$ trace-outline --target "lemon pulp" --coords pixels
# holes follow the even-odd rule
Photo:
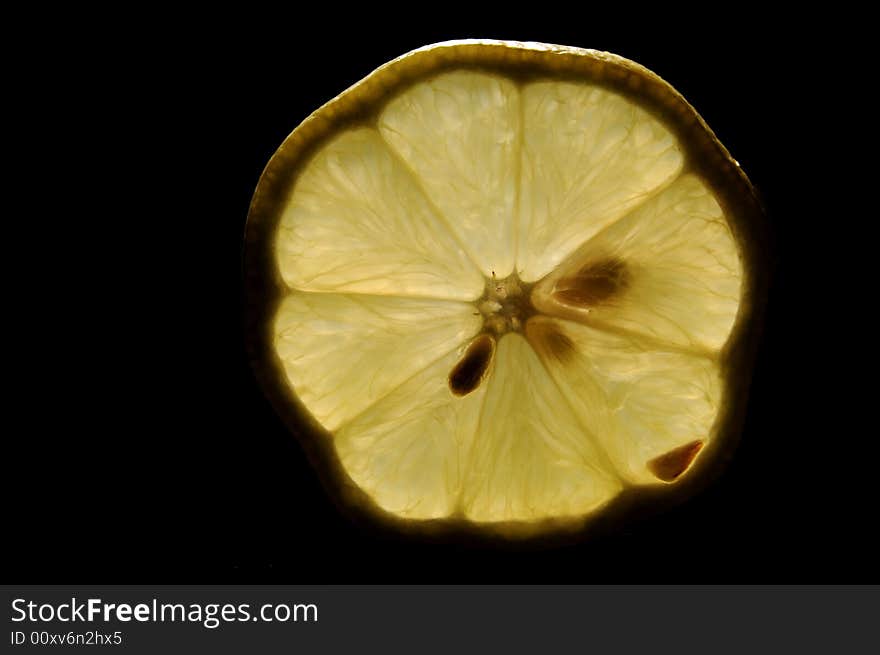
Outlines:
[[[462,68],[419,79],[376,107],[370,121],[339,128],[302,166],[281,206],[274,247],[277,268],[288,290],[273,319],[274,348],[292,390],[327,432],[345,472],[381,509],[412,520],[459,517],[476,522],[528,521],[589,515],[632,485],[675,484],[717,432],[716,422],[725,401],[719,357],[732,331],[741,301],[743,276],[740,252],[726,216],[708,183],[688,163],[683,145],[663,123],[632,100],[598,84],[536,76],[523,80],[500,73]]]

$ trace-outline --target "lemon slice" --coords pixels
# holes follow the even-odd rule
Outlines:
[[[384,516],[407,521],[444,520],[486,527],[579,524],[610,509],[617,498],[686,484],[732,437],[749,359],[747,344],[759,287],[752,235],[760,210],[746,177],[690,106],[665,82],[637,64],[607,53],[530,43],[463,41],[438,44],[409,53],[379,69],[306,119],[276,152],[259,183],[249,215],[246,258],[252,359],[269,396],[321,465],[333,472],[329,485]]]

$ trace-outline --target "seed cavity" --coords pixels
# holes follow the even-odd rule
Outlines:
[[[526,324],[526,335],[527,339],[535,350],[544,357],[553,359],[563,364],[571,361],[577,351],[574,343],[562,330],[556,323],[548,320],[539,320],[533,319]]]
[[[481,334],[468,347],[460,361],[455,365],[448,378],[449,388],[455,396],[465,396],[477,389],[481,383],[491,363],[495,348],[495,339],[487,334]]]
[[[649,470],[660,480],[666,482],[670,482],[676,479],[686,471],[704,445],[703,441],[697,440],[674,449],[664,454],[649,461],[647,465]]]
[[[554,286],[553,297],[564,304],[590,308],[607,302],[618,296],[629,287],[630,279],[630,273],[623,261],[617,258],[608,258],[585,265],[572,275],[561,278]]]

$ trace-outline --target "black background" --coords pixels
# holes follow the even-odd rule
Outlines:
[[[846,371],[844,343],[871,333],[851,290],[858,273],[843,249],[859,238],[850,228],[866,211],[849,204],[855,185],[845,181],[852,164],[838,149],[865,114],[842,108],[845,65],[829,25],[823,37],[752,14],[620,14],[513,15],[512,6],[497,15],[414,8],[383,27],[379,10],[337,11],[322,17],[300,15],[114,16],[106,30],[80,14],[70,29],[60,17],[52,32],[38,30],[15,70],[33,94],[35,126],[29,133],[25,218],[36,235],[9,247],[29,253],[21,308],[30,362],[12,397],[27,416],[6,438],[18,448],[4,464],[10,484],[3,575],[20,583],[421,582],[667,582],[877,582],[874,497],[870,475],[875,435],[853,415],[865,383]],[[248,205],[262,168],[289,132],[311,111],[394,56],[435,41],[469,37],[531,40],[608,50],[635,60],[664,77],[692,103],[747,172],[764,197],[773,234],[775,274],[743,438],[734,462],[711,488],[681,507],[591,543],[524,552],[432,544],[377,535],[347,521],[327,497],[297,442],[287,434],[258,388],[246,362],[241,327],[241,246]],[[847,227],[848,237],[833,242],[827,226]],[[51,50],[48,63],[34,58]]]

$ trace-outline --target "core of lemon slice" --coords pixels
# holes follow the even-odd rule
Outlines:
[[[315,112],[291,134],[270,162],[259,184],[249,217],[247,266],[258,369],[284,415],[322,458],[336,462],[335,485],[356,487],[367,505],[401,519],[448,519],[482,525],[578,520],[602,513],[621,493],[683,484],[732,432],[733,375],[742,376],[740,336],[749,322],[756,284],[747,228],[758,207],[746,178],[691,107],[661,79],[630,61],[605,53],[538,44],[466,41],[432,45],[394,60]]]

